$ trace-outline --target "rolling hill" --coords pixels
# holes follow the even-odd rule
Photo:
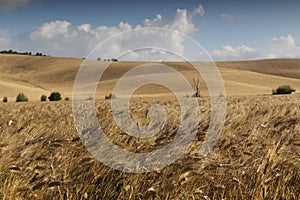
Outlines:
[[[23,92],[32,100],[38,100],[42,94],[48,94],[53,91],[59,91],[65,96],[71,96],[74,82],[78,70],[84,59],[51,57],[41,57],[17,55],[0,55],[0,96],[6,96],[13,99],[19,92]],[[273,59],[269,60],[242,61],[234,62],[216,62],[223,79],[227,95],[229,96],[271,94],[271,90],[282,84],[289,84],[297,90],[300,90],[300,59]],[[103,75],[98,89],[97,98],[102,98],[113,90],[114,86],[122,75],[129,70],[144,63],[132,62],[113,62]],[[180,72],[191,83],[194,78],[198,78],[195,74],[195,70],[190,64],[186,63],[165,62],[161,64],[170,66]],[[162,95],[169,92],[162,87],[158,88],[149,85],[139,89],[136,93],[138,95]],[[200,87],[202,96],[209,96],[208,92],[202,78]]]
[[[64,96],[71,96],[76,75],[83,60],[70,58],[0,55],[0,96],[9,96],[9,103],[0,103],[0,199],[120,199],[243,199],[298,199],[300,195],[300,158],[299,93],[291,95],[262,95],[271,93],[271,89],[283,84],[291,84],[296,90],[300,89],[299,59],[286,59],[228,62],[220,62],[216,63],[223,78],[227,95],[226,117],[222,131],[214,147],[206,157],[201,157],[199,150],[208,132],[212,115],[210,98],[202,78],[201,81],[201,92],[204,97],[197,99],[201,114],[195,135],[188,147],[179,158],[162,169],[146,173],[130,173],[114,170],[92,156],[84,144],[97,144],[94,137],[81,137],[86,131],[79,133],[71,102],[38,102],[40,95],[56,90],[61,92]],[[97,90],[97,99],[94,106],[97,119],[109,141],[127,152],[146,153],[164,148],[174,140],[181,126],[180,107],[169,91],[154,84],[145,85],[136,91],[136,97],[144,96],[149,98],[131,98],[129,108],[130,116],[139,128],[151,124],[149,106],[158,104],[164,107],[167,115],[166,121],[156,134],[148,138],[137,138],[127,133],[118,126],[112,113],[110,101],[104,100],[103,96],[109,93],[120,78],[131,69],[145,63],[129,62],[114,62],[103,74]],[[178,63],[170,62],[165,64],[175,69],[192,82],[196,72],[189,63]],[[31,101],[26,103],[12,103],[18,92],[24,92]],[[118,156],[111,149],[103,148],[108,153],[104,155],[113,162],[119,162]],[[145,74],[141,73],[126,78],[133,81],[138,78],[144,78]],[[86,112],[78,112],[80,116],[89,123],[91,119],[85,116]],[[94,61],[89,63],[98,66],[106,64]],[[174,153],[181,146],[175,146]],[[165,158],[172,157],[168,153]],[[98,150],[103,150],[101,145]],[[183,135],[191,133],[187,131]]]

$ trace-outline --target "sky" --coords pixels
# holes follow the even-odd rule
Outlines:
[[[52,56],[75,57],[81,58],[91,56],[104,58],[117,58],[125,60],[177,60],[182,58],[199,61],[209,59],[217,61],[224,60],[244,60],[274,58],[300,58],[300,0],[287,0],[283,1],[273,0],[254,0],[250,1],[242,0],[167,0],[160,1],[150,0],[122,0],[95,1],[91,0],[81,1],[77,0],[69,1],[47,0],[0,0],[0,50],[6,50],[10,49],[25,52],[40,52]]]

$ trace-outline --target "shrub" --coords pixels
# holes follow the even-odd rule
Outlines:
[[[24,93],[20,93],[17,95],[16,102],[27,102],[28,100],[28,99]]]
[[[201,95],[199,91],[195,93],[191,96],[197,98],[201,97]]]
[[[58,92],[52,92],[49,97],[48,96],[49,101],[59,101],[63,98],[61,98],[61,94]]]
[[[64,97],[66,98],[63,100],[68,101],[71,99],[69,97]]]
[[[6,102],[4,103],[8,102],[8,98],[6,97],[4,97],[3,100],[3,102]]]
[[[110,93],[109,95],[105,96],[105,99],[116,99],[116,96],[114,94]]]
[[[295,92],[295,88],[294,90],[291,86],[287,85],[281,85],[283,86],[279,86],[277,89],[273,89],[272,92],[273,95],[280,94],[292,94],[290,93]]]
[[[85,99],[88,101],[93,100],[93,97],[91,96]]]
[[[47,96],[46,95],[42,95],[40,99],[42,101],[47,101]]]

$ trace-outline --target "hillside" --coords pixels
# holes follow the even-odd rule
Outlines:
[[[18,55],[0,55],[0,96],[6,96],[14,99],[19,92],[23,92],[33,101],[38,101],[40,96],[44,94],[48,95],[51,91],[59,91],[65,96],[71,96],[74,82],[77,72],[84,59],[49,57],[26,56]],[[296,90],[300,90],[300,59],[276,59],[274,60],[244,61],[236,62],[222,62],[216,63],[222,76],[225,86],[227,96],[271,94],[271,90],[282,84],[291,84]],[[114,62],[103,75],[97,92],[97,98],[102,98],[113,90],[114,86],[118,80],[124,73],[133,68],[144,63],[130,62]],[[172,63],[165,62],[164,64],[172,67],[182,74],[192,83],[193,78],[199,78],[190,64],[184,63]],[[148,85],[138,90],[136,94],[141,95],[162,95],[168,92],[165,89],[153,87],[153,85]],[[204,97],[209,95],[203,80],[201,80],[201,92]],[[95,64],[102,65],[103,62],[95,62]],[[139,74],[142,76],[145,74]],[[132,77],[134,80],[136,77]]]
[[[0,103],[0,199],[131,199],[239,199],[243,200],[254,199],[297,199],[300,195],[300,136],[299,93],[288,95],[262,95],[270,94],[272,89],[282,84],[290,84],[299,92],[300,86],[299,59],[284,59],[217,63],[224,82],[227,95],[227,114],[223,130],[213,150],[204,158],[199,157],[199,150],[210,127],[211,104],[207,89],[202,78],[200,87],[203,98],[198,99],[201,115],[196,135],[187,150],[173,163],[160,170],[148,173],[134,174],[114,170],[100,162],[91,155],[83,144],[96,142],[92,138],[82,141],[76,128],[72,108],[72,102],[38,102],[40,95],[48,94],[52,91],[59,91],[65,96],[71,96],[76,75],[83,59],[13,55],[0,55],[0,96],[9,96],[9,103]],[[104,95],[110,93],[119,79],[132,68],[145,63],[129,62],[115,62],[104,72],[97,89],[97,98],[95,105],[97,119],[109,141],[128,152],[145,153],[160,149],[171,143],[180,127],[180,108],[177,101],[165,88],[149,84],[138,89],[135,94],[138,98],[132,98],[130,102],[130,115],[137,126],[141,127],[151,124],[148,110],[151,105],[158,104],[165,108],[167,116],[166,120],[159,132],[150,138],[142,139],[129,135],[120,129],[113,118],[110,101],[103,99]],[[161,63],[170,66],[179,72],[192,83],[197,71],[188,63]],[[13,103],[14,99],[18,92],[24,92],[31,100],[27,103]],[[135,76],[128,76],[128,80],[144,79],[145,75],[141,72]],[[90,64],[100,67],[106,63],[94,61]],[[107,150],[105,156],[120,161]],[[81,112],[80,116],[85,117],[86,112]]]

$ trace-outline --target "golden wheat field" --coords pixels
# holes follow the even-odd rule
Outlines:
[[[210,115],[208,99],[200,99],[201,119],[198,129],[197,134],[187,152],[174,163],[158,171],[140,174],[132,174],[113,170],[92,157],[83,146],[74,126],[70,102],[49,103],[17,103],[2,104],[0,108],[1,116],[0,132],[1,136],[1,160],[0,164],[1,176],[0,189],[1,199],[297,199],[300,194],[300,157],[299,94],[290,96],[230,97],[228,101],[227,115],[224,128],[215,147],[208,156],[202,159],[197,156],[197,152],[208,128]],[[176,133],[179,124],[176,112],[170,109],[169,118],[164,128],[158,135],[143,142],[125,134],[115,127],[112,120],[109,101],[101,100],[96,103],[97,115],[100,123],[112,142],[129,151],[138,152],[146,152],[166,145]],[[147,123],[145,114],[147,106],[153,103],[159,103],[168,108],[177,107],[173,99],[159,100],[138,100],[133,100],[132,115],[141,122]]]
[[[195,137],[185,152],[173,163],[160,170],[146,173],[128,173],[115,170],[103,164],[92,156],[85,147],[76,129],[71,101],[51,102],[38,102],[40,95],[49,93],[56,90],[62,92],[63,96],[71,96],[74,80],[82,59],[0,55],[0,95],[9,97],[9,103],[0,103],[0,199],[7,199],[206,199],[300,199],[300,96],[297,92],[300,88],[300,59],[285,59],[256,61],[222,62],[217,64],[224,81],[227,98],[226,119],[221,133],[214,148],[206,157],[199,157],[198,152],[209,128],[211,116],[211,102],[204,84],[200,85],[203,97],[197,99],[201,113]],[[119,78],[127,71],[140,63],[120,63],[114,63],[105,73],[100,82],[102,90],[97,93],[95,107],[97,119],[108,139],[112,142],[128,152],[143,153],[162,148],[173,140],[180,126],[180,110],[177,100],[171,95],[164,95],[168,92],[163,88],[155,88],[149,85],[137,91],[136,97],[132,98],[129,106],[131,115],[135,122],[141,126],[150,124],[148,109],[155,104],[161,105],[166,109],[167,118],[163,127],[155,136],[145,139],[136,138],[123,132],[114,121],[111,110],[111,101],[102,98],[110,92]],[[195,72],[188,63],[165,63],[179,71],[192,83]],[[271,90],[282,84],[290,84],[296,89],[296,93],[289,95],[271,95]],[[29,98],[29,102],[23,103],[13,102],[18,92],[24,92]]]

